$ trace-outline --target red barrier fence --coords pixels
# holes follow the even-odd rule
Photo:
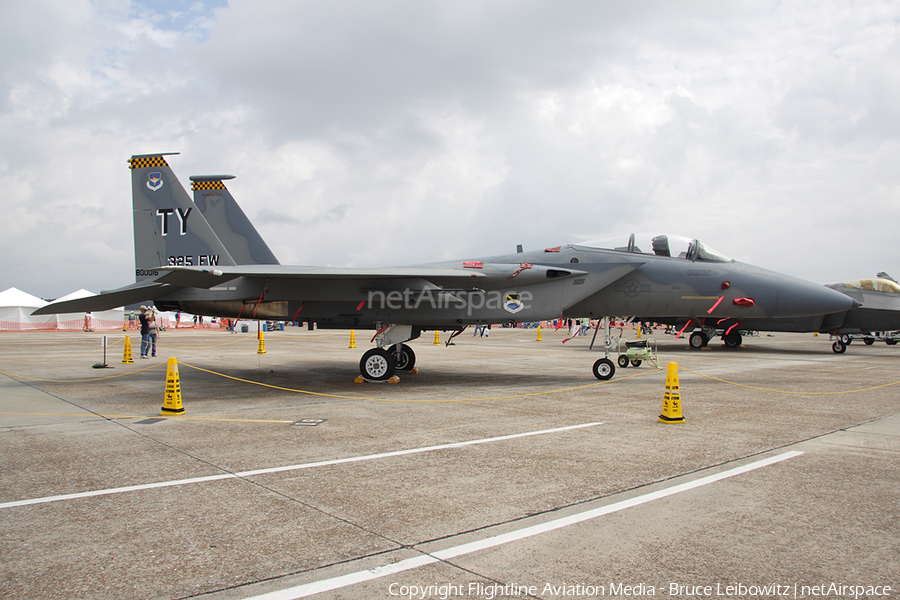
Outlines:
[[[130,331],[136,332],[140,330],[140,324],[138,320],[108,320],[93,318],[36,323],[0,321],[0,332],[57,331]],[[165,318],[158,318],[158,325],[164,329],[193,330],[216,330],[225,328],[225,322],[220,320],[214,322],[194,323],[187,321],[177,322],[173,319]]]

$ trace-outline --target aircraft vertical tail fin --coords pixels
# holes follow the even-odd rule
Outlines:
[[[233,175],[209,175],[207,176],[189,176],[192,182],[193,200],[196,205],[237,264],[279,264],[277,259],[222,181],[233,179]]]
[[[200,211],[196,207],[164,158],[167,154],[133,155],[128,161],[132,172],[133,210],[136,282],[154,279],[160,274],[157,268],[161,266],[232,266],[236,263]]]

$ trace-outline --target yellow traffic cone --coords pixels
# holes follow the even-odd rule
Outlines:
[[[636,339],[640,340],[641,339],[641,327],[639,323],[636,323],[635,326],[636,335]]]
[[[540,342],[541,340],[542,342],[542,332],[541,327],[539,324],[537,331],[537,336],[536,341]]]
[[[354,349],[358,347],[356,345],[355,334],[355,330],[351,330],[349,346],[350,349]]]
[[[264,339],[264,332],[260,328],[258,336],[259,343],[258,344],[258,350],[257,354],[266,354],[265,344]]]
[[[435,329],[435,333],[433,345],[438,346],[439,346],[441,342],[440,343],[439,331]]]
[[[130,340],[130,336],[125,335],[124,348],[122,364],[134,364],[131,345]]]
[[[168,360],[164,403],[160,414],[164,416],[184,414],[185,410],[183,406],[177,359],[171,356]]]
[[[662,412],[657,421],[664,423],[684,423],[685,420],[682,414],[677,362],[669,362],[668,366],[666,382],[666,391],[664,395],[664,399]]]

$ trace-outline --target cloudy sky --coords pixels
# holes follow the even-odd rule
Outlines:
[[[189,174],[236,174],[228,186],[283,264],[369,267],[408,264],[512,252],[519,243],[529,250],[635,231],[689,235],[736,259],[822,283],[874,276],[880,269],[900,277],[900,3],[876,0],[620,1],[455,0],[255,1],[13,0],[0,3],[0,197],[5,225],[0,241],[0,290],[12,286],[49,299],[83,287],[96,292],[129,284],[134,278],[129,159],[132,154],[181,152],[168,161],[187,188]]]

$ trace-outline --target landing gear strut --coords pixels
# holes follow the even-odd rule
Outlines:
[[[608,316],[602,320],[605,324],[605,357],[594,362],[592,370],[594,375],[597,379],[605,381],[610,379],[614,376],[616,368],[614,362],[608,358],[612,344],[610,334],[610,321]],[[597,329],[599,330],[600,324],[598,323]],[[596,338],[596,330],[593,338]],[[591,345],[593,347],[593,339]]]
[[[397,371],[408,372],[414,368],[416,360],[415,354],[411,347],[403,343],[399,344],[395,344],[388,352],[394,357]]]

